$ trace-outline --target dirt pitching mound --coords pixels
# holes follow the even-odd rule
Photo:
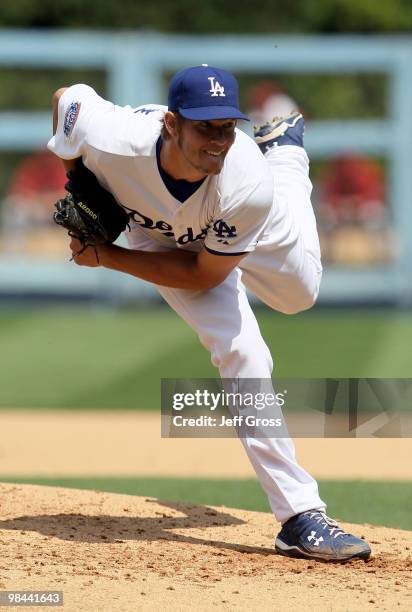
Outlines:
[[[277,528],[271,515],[219,507],[210,507],[98,492],[26,485],[0,484],[0,590],[63,590],[65,611],[79,611],[194,610],[271,610],[318,611],[410,610],[412,606],[412,532],[371,526],[345,525],[353,532],[368,539],[373,546],[373,556],[369,562],[355,561],[342,565],[287,559],[273,553],[273,537]]]

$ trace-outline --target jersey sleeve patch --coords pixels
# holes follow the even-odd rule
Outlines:
[[[63,130],[65,137],[69,138],[72,132],[80,112],[81,102],[73,101],[69,106],[66,111],[64,119]]]
[[[47,147],[55,154],[64,159],[73,159],[83,155],[86,144],[86,138],[88,131],[88,125],[92,116],[100,112],[101,107],[105,108],[108,103],[101,98],[90,86],[83,84],[76,84],[66,89],[61,96],[58,103],[58,119],[56,132],[49,142]]]

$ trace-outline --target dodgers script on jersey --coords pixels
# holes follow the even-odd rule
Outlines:
[[[156,154],[156,144],[160,135],[162,118],[167,107],[149,104],[135,109],[129,106],[121,107],[103,99],[89,86],[80,84],[69,87],[60,98],[58,127],[55,135],[48,143],[49,149],[63,159],[82,157],[85,164],[97,177],[100,183],[113,194],[120,204],[134,212],[131,230],[125,233],[131,248],[140,248],[150,240],[167,248],[184,248],[197,251],[204,246],[215,255],[232,255],[251,252],[270,243],[278,248],[293,239],[288,211],[274,199],[274,178],[269,165],[252,139],[237,128],[235,141],[228,153],[221,173],[217,176],[208,176],[199,188],[183,203],[176,200],[166,187],[160,174]]]

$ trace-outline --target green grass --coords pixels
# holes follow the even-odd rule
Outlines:
[[[193,331],[168,308],[156,308],[149,311],[73,309],[42,309],[0,313],[0,332],[2,351],[0,374],[0,407],[64,408],[151,409],[160,408],[160,378],[198,378],[217,377],[218,373]],[[412,339],[412,314],[389,311],[315,310],[290,317],[259,308],[257,315],[263,335],[274,358],[276,375],[280,377],[385,377],[389,378],[412,377],[410,350]]]
[[[158,498],[162,500],[179,501],[210,505],[224,505],[229,507],[268,512],[269,508],[267,499],[256,480],[249,479],[237,480],[157,478],[52,478],[37,477],[22,478],[0,477],[0,482],[26,483],[74,488],[89,489]],[[410,510],[412,506],[412,482],[360,481],[319,481],[320,495],[328,503],[328,514],[343,521],[358,523],[367,523],[412,530],[412,516]]]

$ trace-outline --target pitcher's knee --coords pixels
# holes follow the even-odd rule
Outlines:
[[[320,271],[313,279],[311,283],[303,283],[299,281],[289,286],[288,290],[285,290],[280,299],[278,297],[276,309],[285,314],[296,314],[312,308],[316,302],[319,294],[321,275]]]
[[[284,307],[281,312],[292,315],[308,310],[313,307],[316,302],[318,296],[319,290],[311,292],[303,292],[292,301],[286,303]]]

